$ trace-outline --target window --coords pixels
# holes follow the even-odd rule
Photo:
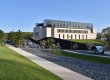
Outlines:
[[[67,33],[68,31],[69,30],[64,31]]]
[[[38,37],[39,37],[39,32],[35,32],[35,36]]]
[[[55,27],[55,24],[52,26]]]
[[[87,36],[86,34],[86,38],[87,40]]]
[[[61,23],[60,26],[61,27],[62,27]]]
[[[58,34],[60,31],[60,29],[57,29]]]
[[[65,24],[62,25],[65,27]]]
[[[73,39],[73,35],[71,33],[71,39]]]
[[[80,26],[78,26],[78,29],[80,29]]]
[[[80,40],[80,36],[79,34],[79,38]]]
[[[93,33],[93,29],[91,29],[91,33]]]
[[[64,29],[62,29],[62,33],[64,33]]]
[[[59,40],[60,38],[60,33],[59,35]]]
[[[80,30],[78,30],[78,33],[80,33]]]
[[[63,38],[64,40],[65,36],[63,33]]]
[[[80,29],[80,33],[83,33],[82,29],[81,31]]]
[[[75,38],[76,40],[76,36],[75,34]]]
[[[71,33],[71,30],[69,30],[69,33]]]
[[[70,21],[69,26],[71,29],[71,23]]]
[[[67,35],[67,40],[69,37],[67,33]]]

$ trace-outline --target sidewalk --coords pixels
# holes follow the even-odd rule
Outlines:
[[[63,67],[51,62],[37,56],[25,51],[18,48],[12,47],[14,46],[7,45],[9,48],[24,56],[33,62],[39,65],[49,71],[60,77],[64,80],[93,80],[87,77],[77,73],[68,69]]]

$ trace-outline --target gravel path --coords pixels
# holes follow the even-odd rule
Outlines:
[[[45,59],[53,62],[59,65],[63,66],[76,72],[82,74],[95,80],[110,80],[110,65],[103,64],[99,63],[92,62],[84,60],[77,59],[73,58],[59,57],[50,53],[41,51],[37,49],[33,49],[30,48],[26,49],[25,50],[32,53]]]

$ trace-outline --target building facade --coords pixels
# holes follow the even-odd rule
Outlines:
[[[51,37],[63,39],[96,39],[96,36],[97,34],[95,29],[93,29],[93,25],[92,23],[88,23],[76,22],[67,21],[55,20],[47,19],[42,23],[36,23],[36,25],[33,32],[33,37],[37,40],[47,37]]]

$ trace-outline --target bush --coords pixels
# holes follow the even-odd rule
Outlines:
[[[4,46],[5,44],[6,39],[6,35],[1,29],[0,32],[0,46]]]
[[[59,43],[55,43],[55,40],[52,38],[47,38],[49,39],[40,41],[40,44],[43,49],[55,49],[60,48],[60,44]]]

